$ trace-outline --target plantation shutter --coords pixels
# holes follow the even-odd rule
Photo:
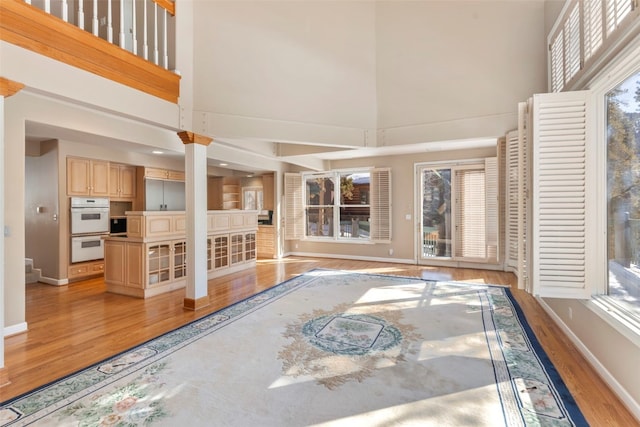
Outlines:
[[[486,190],[485,194],[486,222],[486,254],[487,262],[497,263],[499,250],[499,209],[498,205],[499,197],[498,179],[499,179],[497,158],[485,158],[485,176]]]
[[[608,37],[614,30],[620,26],[620,24],[624,19],[633,9],[633,0],[605,0],[605,8],[606,36]]]
[[[486,246],[487,219],[486,212],[486,189],[485,172],[483,168],[474,168],[472,169],[456,169],[454,178],[456,198],[454,207],[455,217],[455,245],[454,254],[456,259],[464,258],[468,260],[485,260],[487,255]]]
[[[531,277],[534,294],[546,297],[560,297],[589,298],[587,275],[589,252],[597,243],[595,233],[588,233],[587,160],[586,144],[592,137],[592,107],[589,101],[589,92],[583,91],[534,95],[533,101],[533,130],[532,187],[533,191],[532,212],[532,254]]]
[[[583,45],[585,62],[590,58],[603,43],[603,15],[602,0],[585,0],[583,6],[583,30],[584,36]]]
[[[294,240],[304,238],[305,223],[304,216],[304,200],[302,176],[296,173],[285,173],[284,189],[285,197],[284,218],[285,240]]]
[[[391,172],[390,168],[377,168],[370,171],[370,187],[371,203],[370,201],[371,228],[370,233],[371,241],[385,243],[391,241],[392,232],[391,213],[392,206],[391,202],[392,198],[391,181]]]
[[[509,270],[513,271],[517,270],[518,264],[518,247],[519,238],[518,225],[520,220],[518,215],[519,199],[518,195],[519,187],[520,170],[519,163],[519,145],[518,130],[510,131],[506,136],[506,183],[505,185],[507,194],[506,197],[506,227],[505,231],[506,239],[506,265]]]
[[[507,181],[507,145],[506,138],[503,137],[498,140],[498,222],[499,226],[498,233],[498,240],[499,248],[497,261],[500,263],[505,264],[507,257],[506,249],[505,249],[507,241],[506,236],[507,225],[506,218],[507,220],[506,210],[508,193],[506,189]]]

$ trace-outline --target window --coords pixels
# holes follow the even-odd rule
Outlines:
[[[606,94],[607,148],[607,223],[608,281],[607,294],[626,310],[640,316],[640,70]]]
[[[390,169],[362,169],[349,171],[334,171],[317,173],[285,174],[285,238],[289,240],[294,239],[338,240],[355,242],[390,241],[391,222],[390,173]]]
[[[634,0],[573,0],[567,2],[563,11],[548,39],[550,72],[549,80],[552,93],[567,90],[567,84],[577,78],[578,74],[584,71],[587,61],[595,61],[595,57],[616,39],[625,31],[619,31],[626,22],[630,22],[638,16],[638,12],[634,10]]]
[[[334,172],[327,174],[317,174],[305,175],[306,213],[306,237],[319,237],[355,239],[370,239],[370,207],[368,203],[370,188],[370,172]]]

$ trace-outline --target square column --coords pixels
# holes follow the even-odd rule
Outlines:
[[[206,152],[207,147],[213,139],[185,131],[177,133],[185,145],[185,172],[186,208],[185,212],[186,220],[186,259],[187,263],[186,288],[184,303],[184,309],[195,310],[209,305],[207,270],[207,160]]]

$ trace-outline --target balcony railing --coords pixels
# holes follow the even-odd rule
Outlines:
[[[175,5],[171,0],[24,0],[24,2],[33,6],[91,33],[140,57],[166,69],[175,69],[175,43],[169,42],[175,38],[175,25],[174,21]]]
[[[1,0],[0,5],[0,40],[4,41],[95,74],[173,103],[178,103],[180,87],[180,75],[175,70],[175,33],[174,2],[167,0]],[[19,82],[19,75],[12,78]]]

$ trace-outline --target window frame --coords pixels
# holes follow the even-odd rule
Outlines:
[[[591,297],[583,303],[616,330],[635,343],[640,346],[640,317],[630,312],[624,307],[618,304],[615,299],[607,295],[608,288],[607,221],[608,202],[607,201],[607,108],[606,95],[631,76],[640,72],[640,35],[628,46],[592,81],[589,87],[596,101],[595,105],[596,131],[596,159],[595,170],[597,181],[596,191],[597,207],[597,229],[601,231],[601,243],[597,248],[597,261],[594,272],[596,276]]]
[[[392,203],[391,168],[363,167],[337,170],[293,173],[285,173],[285,240],[296,240],[313,242],[370,244],[391,242],[391,225]],[[368,203],[370,231],[368,238],[340,236],[340,207],[345,205],[340,204],[340,194],[339,190],[334,196],[333,205],[333,236],[307,236],[307,208],[312,205],[307,205],[307,177],[334,177],[334,189],[337,183],[339,189],[340,177],[346,174],[357,174],[359,173],[369,173],[370,178],[369,199]]]

